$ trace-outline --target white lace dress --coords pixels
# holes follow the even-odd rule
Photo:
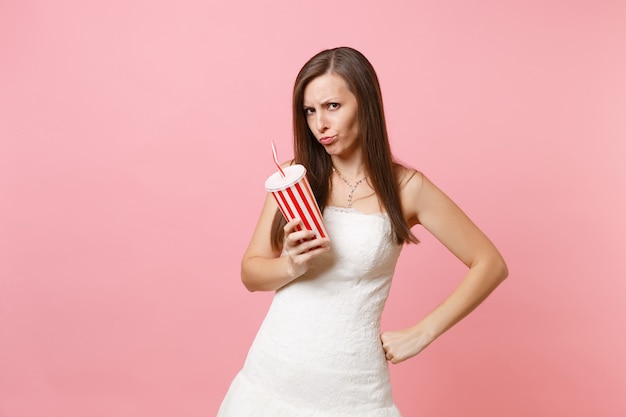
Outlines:
[[[399,417],[400,413],[393,402],[388,369],[380,341],[380,318],[389,290],[393,273],[402,247],[392,240],[390,222],[386,214],[364,214],[352,209],[326,207],[324,217],[331,241],[332,250],[322,256],[307,273],[276,292],[267,315],[250,349],[243,368],[234,379],[218,413],[218,417]]]

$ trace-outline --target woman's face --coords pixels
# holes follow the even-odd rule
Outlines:
[[[327,73],[311,80],[304,90],[303,109],[309,128],[317,140],[326,150],[328,154],[344,157],[350,156],[360,148],[360,143],[358,139],[357,101],[355,96],[350,92],[346,83],[341,76],[331,73]]]

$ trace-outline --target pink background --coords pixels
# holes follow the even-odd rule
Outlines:
[[[291,157],[290,93],[294,77],[307,58],[327,47],[350,45],[366,53],[381,79],[394,152],[401,160],[421,170],[456,200],[499,246],[510,266],[510,278],[472,315],[411,361],[391,367],[395,399],[405,416],[585,416],[626,416],[626,269],[623,264],[626,229],[626,4],[622,1],[400,1],[240,2],[107,0],[79,1],[4,0],[0,4],[0,417],[213,416],[233,376],[239,370],[272,295],[246,292],[239,280],[239,263],[263,202],[263,179],[273,171],[269,141],[275,139],[281,160]],[[384,318],[385,330],[411,325],[445,296],[464,274],[461,265],[419,228],[421,244],[404,250]]]

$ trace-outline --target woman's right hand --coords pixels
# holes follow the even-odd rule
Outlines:
[[[300,219],[287,223],[283,229],[284,235],[281,247],[277,248],[272,246],[271,242],[272,226],[278,210],[278,206],[275,199],[268,193],[258,222],[247,249],[243,256],[241,266],[241,279],[246,288],[250,291],[275,291],[286,285],[306,272],[314,259],[330,249],[330,242],[328,238],[316,239],[314,232],[306,231]]]
[[[304,274],[309,268],[311,261],[330,249],[330,242],[328,238],[315,238],[315,232],[305,229],[300,219],[294,219],[284,226],[284,233],[283,250],[288,258],[288,274],[294,279]]]

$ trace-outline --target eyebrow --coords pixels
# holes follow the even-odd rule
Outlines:
[[[320,103],[322,105],[327,105],[331,103],[336,103],[340,101],[339,98],[335,97],[334,97],[327,99]],[[303,108],[310,108],[314,107],[303,102]]]

